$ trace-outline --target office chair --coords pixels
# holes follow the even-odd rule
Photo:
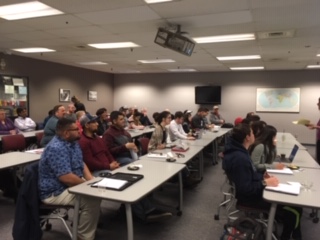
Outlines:
[[[38,169],[39,165],[37,161],[28,165],[25,170],[25,175],[19,192],[18,197],[13,228],[12,233],[14,240],[40,240],[42,236],[42,232],[41,228],[45,223],[47,230],[51,229],[51,224],[47,224],[49,219],[57,219],[61,220],[65,227],[71,239],[72,239],[72,234],[63,216],[60,215],[56,210],[60,208],[67,210],[74,207],[70,205],[53,205],[45,204],[40,201],[38,187]]]
[[[4,153],[12,151],[24,151],[26,148],[26,143],[25,138],[22,134],[18,134],[16,135],[7,135],[2,137],[2,153]]]
[[[140,156],[144,155],[148,153],[148,146],[150,139],[146,137],[142,137],[138,139],[138,140],[140,144]]]

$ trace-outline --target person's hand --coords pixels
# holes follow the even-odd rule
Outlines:
[[[119,168],[120,165],[119,164],[117,161],[113,161],[110,165],[110,170],[113,170]]]
[[[313,129],[315,129],[317,127],[313,124],[306,124],[307,127],[312,130]]]
[[[157,147],[157,149],[164,149],[166,146],[166,144],[159,144]]]
[[[280,170],[284,169],[285,165],[281,163],[277,163],[275,166],[275,168]]]
[[[125,144],[125,147],[128,149],[133,149],[133,151],[136,147],[137,148],[135,144],[133,142],[129,142]]]
[[[267,171],[265,171],[263,177],[265,179],[272,177],[269,175]]]
[[[188,139],[186,140],[195,140],[195,138],[191,136],[186,138]]]
[[[274,176],[264,179],[266,183],[267,186],[271,186],[274,187],[278,186],[279,182],[279,180],[275,177]]]
[[[10,132],[10,135],[15,135],[17,132],[15,129],[13,130],[8,131]]]

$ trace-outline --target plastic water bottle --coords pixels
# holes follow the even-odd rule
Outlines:
[[[286,138],[285,134],[285,130],[283,130],[282,137],[282,142],[285,142]]]

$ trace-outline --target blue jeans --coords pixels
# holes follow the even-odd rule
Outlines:
[[[133,162],[133,159],[129,157],[118,157],[117,159],[116,157],[116,161],[121,165],[119,166],[124,166]]]

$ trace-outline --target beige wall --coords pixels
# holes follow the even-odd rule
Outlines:
[[[302,126],[293,125],[292,121],[301,118],[307,118],[315,122],[319,119],[319,113],[316,104],[320,95],[320,71],[304,71],[282,71],[250,72],[193,73],[183,74],[172,73],[164,74],[146,74],[116,75],[114,81],[114,107],[117,108],[122,105],[136,105],[140,108],[147,107],[151,116],[153,112],[168,108],[173,112],[180,110],[190,109],[196,111],[199,106],[195,104],[194,95],[194,87],[198,85],[222,85],[222,104],[219,109],[221,113],[227,121],[233,122],[236,117],[241,116],[245,116],[247,112],[255,111],[256,95],[256,87],[269,87],[273,88],[288,87],[299,87],[301,92],[300,109],[300,113],[258,113],[262,119],[269,124],[273,125],[280,131],[284,130],[292,133],[297,136],[300,142],[313,144],[315,141],[315,132],[309,130]]]
[[[4,55],[3,57],[6,62],[6,66],[5,71],[0,71],[1,74],[8,74],[12,75],[25,76],[29,78],[29,114],[34,120],[39,122],[43,120],[49,109],[58,104],[68,105],[68,103],[59,103],[59,89],[62,88],[71,90],[71,96],[76,95],[83,102],[90,113],[95,114],[96,110],[101,107],[105,107],[110,111],[114,105],[113,100],[113,75],[101,72],[93,71],[55,63],[10,55]],[[98,91],[98,101],[87,101],[87,91],[89,90]]]

